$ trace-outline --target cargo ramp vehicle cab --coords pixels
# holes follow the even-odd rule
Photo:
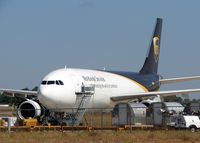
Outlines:
[[[175,128],[178,129],[190,129],[192,133],[193,132],[198,131],[196,130],[200,128],[200,120],[198,116],[190,115],[180,115],[179,117],[178,115],[175,121]]]

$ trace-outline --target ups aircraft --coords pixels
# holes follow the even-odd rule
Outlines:
[[[17,108],[17,114],[18,118],[22,119],[30,117],[35,118],[45,118],[54,119],[60,123],[65,123],[67,124],[73,120],[73,124],[79,124],[87,108],[103,108],[112,107],[119,102],[130,102],[137,99],[143,102],[148,101],[148,104],[166,96],[170,96],[180,94],[188,94],[200,92],[200,89],[169,90],[165,91],[159,91],[160,86],[163,84],[167,84],[193,80],[199,80],[200,76],[186,77],[168,79],[164,79],[157,73],[158,69],[162,24],[162,18],[157,18],[155,27],[148,52],[143,66],[139,72],[113,71],[68,68],[58,69],[47,74],[42,80],[37,91],[32,91],[9,89],[0,89],[1,92],[5,95],[13,97],[19,97],[25,100],[19,104]],[[48,114],[43,112],[44,110],[48,110]],[[156,97],[153,100],[152,97]]]

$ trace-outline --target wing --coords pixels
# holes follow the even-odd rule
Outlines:
[[[5,95],[11,97],[19,96],[22,97],[27,98],[25,97],[32,96],[37,96],[37,91],[33,91],[23,90],[7,89],[0,89],[0,93],[1,92]]]
[[[111,100],[114,101],[127,100],[131,100],[139,98],[145,98],[145,97],[147,98],[153,96],[160,95],[162,97],[170,96],[174,95],[183,94],[198,93],[200,93],[200,89],[187,89],[183,90],[178,90],[162,91],[149,92],[141,93],[137,93],[130,95],[126,95],[111,97]]]
[[[190,77],[185,77],[175,78],[165,79],[161,79],[158,81],[162,84],[168,84],[172,83],[183,82],[195,80],[200,80],[200,76],[192,76]]]

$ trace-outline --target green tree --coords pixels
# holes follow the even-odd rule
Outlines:
[[[11,97],[6,96],[2,94],[0,94],[0,104],[8,104],[12,101]]]
[[[38,86],[36,86],[31,90],[34,91],[38,91]]]
[[[180,97],[176,97],[175,102],[177,102],[181,104],[183,104],[183,99]]]

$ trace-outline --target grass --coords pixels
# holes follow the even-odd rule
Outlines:
[[[111,126],[111,122],[112,118],[111,117],[111,113],[109,112],[104,112],[103,115],[101,110],[99,111],[97,111],[93,113],[94,112],[87,112],[84,116],[83,123],[85,126],[100,127],[109,127]]]
[[[159,142],[166,143],[199,143],[200,141],[200,132],[192,133],[189,131],[184,130],[176,131],[172,130],[164,131],[165,130],[160,131],[136,130],[131,131],[133,132],[127,131],[90,131],[92,132],[86,131],[73,131],[75,132],[69,131],[62,132],[60,131],[43,131],[21,132],[13,132],[9,133],[5,132],[0,132],[0,143],[125,143],[161,143]],[[111,116],[110,112],[104,112],[103,115],[101,110],[98,112],[90,112],[86,114],[85,115],[84,125],[87,125],[95,127],[101,127],[102,124],[105,128],[111,126]],[[103,123],[102,121],[103,118]]]
[[[189,131],[181,130],[183,131],[148,131],[136,130],[131,132],[129,131],[95,131],[91,132],[85,131],[79,131],[73,132],[69,131],[65,132],[53,131],[46,132],[48,131],[40,132],[13,132],[9,134],[10,133],[2,132],[0,134],[0,143],[37,143],[73,143],[86,143],[84,142],[91,143],[124,143],[122,142],[131,143],[161,143],[159,142],[166,143],[199,143],[200,141],[200,132],[192,133]]]

